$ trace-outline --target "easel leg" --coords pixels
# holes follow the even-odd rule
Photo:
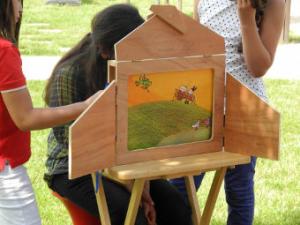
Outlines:
[[[99,212],[101,221],[101,224],[106,225],[111,225],[111,223],[108,209],[105,195],[102,179],[99,183],[99,188],[98,192],[95,193],[98,207]],[[94,173],[93,172],[92,177],[94,187],[96,187],[96,174]]]
[[[192,214],[193,224],[196,225],[200,225],[201,213],[198,200],[195,186],[193,176],[189,175],[191,176],[188,176],[184,177],[185,181],[186,188],[188,196],[189,201],[192,209]]]
[[[207,199],[206,203],[201,220],[201,225],[209,225],[212,215],[213,210],[219,193],[221,185],[223,181],[227,168],[228,167],[222,167],[215,172],[215,174],[211,188]]]
[[[145,179],[137,179],[136,181],[135,179],[133,186],[130,200],[124,225],[134,225],[135,223],[136,217],[140,204],[140,202],[143,190],[144,189]]]

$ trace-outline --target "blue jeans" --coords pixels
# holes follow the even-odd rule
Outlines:
[[[226,200],[228,205],[228,212],[227,225],[252,225],[253,221],[254,213],[254,177],[256,161],[256,157],[251,157],[251,162],[248,164],[239,165],[232,169],[228,169],[225,175],[225,182],[224,187],[226,196]],[[170,180],[171,183],[176,186],[183,195],[187,198],[187,194],[183,177]],[[200,186],[205,174],[203,173],[194,177],[195,185],[197,191]]]

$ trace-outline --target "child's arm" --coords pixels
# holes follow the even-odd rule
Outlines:
[[[76,119],[99,94],[98,92],[89,98],[85,101],[76,103],[69,105],[53,108],[33,108],[32,100],[29,92],[27,88],[25,88],[20,90],[8,92],[1,93],[2,97],[11,117],[16,125],[20,130],[34,130],[48,128],[67,123],[71,121]]]
[[[273,0],[268,2],[264,15],[262,24],[259,32],[258,32],[255,19],[255,10],[251,6],[251,0],[238,0],[237,2],[239,15],[241,24],[242,39],[243,47],[243,52],[246,64],[251,73],[256,77],[262,77],[270,67],[272,65],[279,38],[281,34],[282,29],[284,20],[284,11],[285,0]]]

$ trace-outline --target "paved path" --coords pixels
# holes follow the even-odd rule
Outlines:
[[[265,77],[275,79],[290,79],[294,80],[295,79],[300,80],[300,44],[282,44],[284,45],[279,45],[277,51],[275,59],[273,65],[270,69]],[[39,56],[41,57],[33,56],[23,56],[23,70],[28,80],[43,80],[47,79],[50,75],[52,70],[60,57],[54,56]]]

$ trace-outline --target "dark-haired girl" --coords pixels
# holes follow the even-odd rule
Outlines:
[[[284,19],[284,0],[195,0],[195,11],[200,23],[217,33],[225,39],[226,61],[226,71],[244,84],[260,97],[267,101],[267,98],[263,82],[262,77],[270,67],[272,65],[279,38],[281,33]],[[256,158],[252,156],[250,164],[237,166],[233,169],[228,170],[225,177],[225,184],[226,200],[228,204],[228,214],[227,225],[250,225],[253,223],[254,211],[254,175]],[[170,181],[175,185],[185,194],[185,189],[182,178]],[[195,178],[197,189],[202,181],[204,174]]]
[[[119,4],[111,6],[96,14],[92,22],[91,33],[88,34],[58,62],[51,76],[46,89],[46,102],[52,107],[56,107],[81,101],[99,90],[105,87],[107,80],[107,59],[114,59],[114,44],[120,40],[144,22],[144,20],[139,14],[136,8],[132,6],[124,4]],[[47,171],[45,178],[50,188],[76,204],[95,216],[99,217],[98,209],[91,177],[90,175],[81,177],[73,180],[68,180],[68,135],[69,125],[52,128],[48,140],[48,158],[46,163]],[[191,212],[183,197],[175,187],[165,180],[155,180],[148,183],[143,193],[142,204],[143,208],[139,208],[135,225],[191,225]],[[109,210],[112,225],[123,225],[127,210],[130,196],[130,192],[124,187],[104,177],[103,182]]]

